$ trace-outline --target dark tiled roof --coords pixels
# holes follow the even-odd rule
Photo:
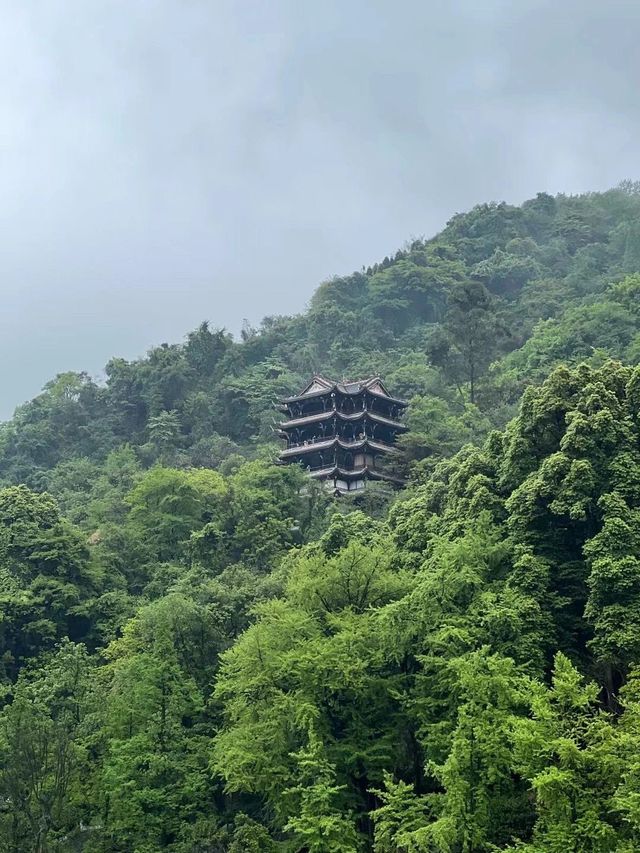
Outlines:
[[[320,397],[335,391],[341,394],[352,396],[366,391],[379,397],[402,406],[406,406],[407,402],[391,396],[378,376],[360,380],[344,380],[340,382],[329,380],[321,376],[314,376],[313,380],[298,394],[281,400],[283,404],[291,403],[315,397]]]
[[[284,422],[280,422],[279,427],[284,430],[321,422],[335,416],[342,420],[347,421],[356,422],[365,419],[369,419],[374,421],[394,428],[400,431],[404,431],[409,428],[400,422],[386,418],[376,413],[366,410],[362,410],[352,414],[345,414],[334,408],[325,412],[294,419]]]
[[[280,454],[280,459],[290,458],[294,458],[299,455],[303,455],[311,452],[329,449],[335,445],[340,447],[346,450],[355,451],[366,446],[372,449],[380,452],[397,453],[397,448],[382,442],[377,442],[368,437],[354,442],[347,442],[336,436],[327,439],[300,445],[283,450]]]
[[[366,466],[354,470],[344,469],[337,466],[333,466],[309,472],[310,476],[315,479],[342,479],[346,480],[361,479],[366,479],[385,480],[403,486],[405,481],[401,478],[388,474]]]

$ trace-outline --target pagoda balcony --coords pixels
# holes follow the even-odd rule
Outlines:
[[[364,409],[351,414],[347,414],[334,407],[324,412],[303,417],[297,418],[279,423],[280,429],[284,431],[322,422],[329,419],[334,418],[344,421],[351,422],[356,422],[366,418],[399,431],[406,431],[408,428],[405,424],[385,417],[368,409]]]
[[[359,449],[366,446],[381,453],[397,453],[398,449],[390,444],[367,436],[351,440],[336,436],[328,436],[330,437],[309,440],[298,443],[292,443],[280,453],[280,459],[287,459],[305,454],[329,449],[335,445],[343,449],[351,451]]]
[[[368,478],[376,480],[381,480],[393,483],[396,485],[404,485],[406,481],[402,478],[370,466],[365,466],[355,469],[341,467],[337,465],[324,466],[307,469],[309,476],[313,479],[329,479],[358,480]]]

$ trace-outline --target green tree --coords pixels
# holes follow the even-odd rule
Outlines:
[[[204,823],[203,831],[209,832],[215,824],[213,793],[207,769],[206,751],[207,731],[203,724],[204,698],[189,670],[203,665],[188,658],[198,646],[193,622],[195,609],[176,597],[147,608],[128,624],[122,637],[107,649],[109,661],[102,672],[103,696],[101,726],[107,745],[99,781],[99,793],[104,836],[114,850],[155,850],[178,844],[197,822]]]
[[[65,636],[78,640],[84,637],[89,627],[90,601],[100,587],[100,576],[90,562],[88,550],[80,532],[61,518],[55,501],[48,494],[36,494],[24,486],[8,487],[0,491],[0,599],[2,610],[0,625],[3,670],[7,676],[14,678],[24,660],[52,647]]]
[[[93,709],[92,687],[94,668],[83,646],[64,641],[39,670],[22,673],[12,692],[11,701],[0,713],[0,791],[3,806],[0,810],[0,850],[14,853],[32,851],[39,853],[62,849],[65,840],[81,840],[83,821],[89,823],[91,818],[93,770],[88,749],[89,735],[88,718]]]
[[[469,403],[475,404],[478,382],[496,354],[500,335],[502,330],[497,318],[491,295],[480,282],[472,281],[459,283],[450,291],[444,325],[444,335],[440,338],[433,339],[431,343],[430,355],[434,364],[444,367],[447,373],[458,385],[467,384]]]
[[[351,813],[345,813],[338,796],[345,787],[336,785],[336,771],[324,755],[321,741],[310,728],[308,746],[296,753],[294,757],[299,768],[297,784],[284,792],[284,796],[295,804],[290,807],[291,816],[283,831],[292,833],[296,846],[312,853],[354,853],[363,847],[356,831]]]
[[[153,557],[160,561],[175,558],[186,547],[190,533],[199,528],[217,512],[224,499],[226,491],[223,478],[216,472],[203,469],[186,471],[155,467],[135,486],[129,497],[130,511],[127,523],[142,536],[152,550]]]
[[[533,834],[533,844],[520,849],[535,851],[548,850],[554,853],[570,850],[580,853],[597,853],[622,848],[618,845],[627,834],[615,812],[613,798],[621,779],[621,756],[617,754],[615,729],[610,718],[598,708],[596,684],[586,684],[567,658],[560,653],[556,657],[552,688],[531,685],[531,717],[518,719],[513,729],[514,747],[514,770],[529,782],[535,794],[536,818]]]

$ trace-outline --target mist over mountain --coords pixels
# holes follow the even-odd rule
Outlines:
[[[264,315],[303,312],[317,284],[335,274],[346,274],[391,252],[407,239],[433,236],[451,216],[483,200],[518,204],[540,192],[572,194],[605,189],[628,177],[637,178],[638,98],[637,7],[627,0],[566,0],[561,4],[539,0],[433,3],[406,0],[401,11],[383,2],[264,3],[78,2],[59,0],[45,4],[11,1],[4,4],[0,59],[4,85],[0,93],[1,189],[0,270],[2,284],[0,417],[7,418],[58,372],[86,370],[97,378],[109,357],[140,358],[155,342],[176,341],[203,319],[238,334],[245,317],[256,326]]]

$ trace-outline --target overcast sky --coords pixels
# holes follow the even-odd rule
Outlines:
[[[453,213],[489,200],[521,201],[539,191],[570,193],[610,187],[625,178],[640,179],[640,2],[601,0],[239,0],[0,0],[0,287],[2,291],[0,417],[5,417],[59,371],[84,369],[97,376],[110,356],[140,357],[153,344],[178,341],[203,319],[237,332],[244,317],[257,324],[263,315],[301,311],[320,280],[381,259],[411,237],[435,234]]]

